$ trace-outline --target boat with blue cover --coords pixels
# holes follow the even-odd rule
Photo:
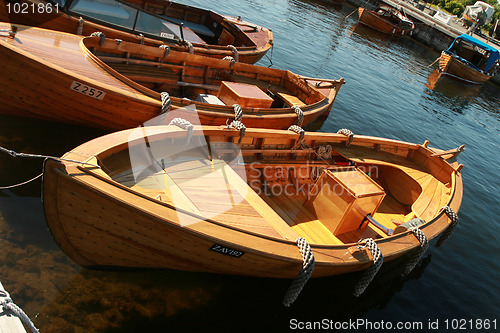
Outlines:
[[[466,34],[462,34],[455,39],[448,49],[442,51],[439,61],[439,68],[443,76],[448,76],[469,84],[481,84],[492,78],[498,70],[500,59],[500,53],[498,49]]]

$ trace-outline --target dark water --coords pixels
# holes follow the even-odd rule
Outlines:
[[[319,131],[336,131],[340,128],[349,128],[355,133],[385,137],[420,143],[430,139],[431,146],[448,149],[467,144],[458,161],[463,162],[464,195],[458,228],[445,245],[439,249],[431,246],[422,261],[408,277],[400,279],[396,265],[385,265],[367,291],[358,298],[351,296],[352,287],[359,275],[310,280],[292,308],[283,308],[281,301],[290,281],[235,277],[172,271],[150,272],[102,272],[83,269],[73,263],[58,249],[46,227],[40,200],[40,181],[19,188],[0,191],[0,280],[16,302],[25,310],[42,332],[136,332],[141,330],[151,332],[283,332],[309,321],[321,321],[325,328],[358,320],[366,320],[373,330],[382,331],[382,323],[422,324],[406,331],[426,331],[431,327],[443,332],[458,328],[474,331],[490,323],[489,332],[500,326],[500,256],[499,233],[500,179],[498,175],[500,139],[500,87],[489,83],[475,90],[445,80],[431,90],[428,79],[432,69],[426,68],[439,54],[409,39],[394,39],[355,25],[356,14],[344,20],[355,8],[344,4],[335,6],[319,1],[220,0],[208,3],[199,0],[188,3],[231,15],[241,15],[243,19],[271,28],[274,34],[273,66],[313,77],[334,78],[344,77],[346,81],[335,103],[333,112]],[[98,131],[32,120],[0,116],[0,145],[21,152],[59,155],[79,144],[103,133]],[[41,173],[41,161],[16,159],[4,154],[0,156],[0,186],[18,183]],[[357,331],[367,331],[370,326],[360,325]],[[269,59],[263,59],[260,64],[269,66]],[[356,326],[343,326],[350,332]]]

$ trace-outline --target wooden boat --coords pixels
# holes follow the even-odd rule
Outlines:
[[[466,34],[462,34],[456,38],[447,50],[442,51],[439,61],[439,68],[443,76],[447,76],[458,80],[468,84],[481,84],[487,81],[493,77],[497,71],[500,59],[500,54],[498,49]]]
[[[261,127],[285,129],[299,121],[296,106],[300,107],[304,126],[321,116],[329,113],[338,92],[345,80],[325,80],[304,78],[288,71],[206,57],[149,46],[96,37],[83,37],[60,32],[14,25],[17,31],[14,38],[7,32],[3,32],[0,38],[0,69],[4,79],[0,83],[0,95],[4,102],[0,108],[1,112],[112,130],[135,127],[163,113],[160,92],[169,92],[172,110],[190,105],[196,109],[199,122],[210,125],[221,125],[236,117],[234,103],[241,105],[243,124],[248,127]],[[11,31],[10,24],[0,24],[0,29]]]
[[[400,36],[411,34],[414,28],[414,23],[410,20],[401,12],[392,7],[385,5],[381,5],[375,10],[368,10],[362,7],[358,7],[359,23],[389,35]]]
[[[295,241],[302,236],[309,244],[315,259],[313,278],[363,270],[372,264],[372,257],[358,245],[360,239],[372,238],[382,252],[384,262],[393,260],[419,247],[420,243],[408,228],[419,217],[421,231],[431,240],[439,235],[452,224],[440,207],[447,206],[456,212],[460,207],[462,196],[461,166],[453,159],[462,149],[445,152],[422,145],[367,136],[306,132],[302,140],[292,131],[257,129],[248,129],[240,144],[238,131],[223,127],[195,126],[188,131],[172,125],[137,128],[114,133],[90,141],[65,154],[60,162],[49,160],[45,163],[43,181],[43,201],[47,223],[57,243],[66,254],[79,264],[86,267],[162,268],[276,278],[295,278],[303,263]]]
[[[140,0],[121,1],[109,0],[68,0],[64,1],[48,0],[26,0],[14,1],[6,0],[4,5],[0,5],[0,21],[38,27],[87,36],[95,32],[102,32],[108,37],[133,42],[141,41],[149,45],[157,46],[167,43],[173,50],[189,52],[191,43],[193,53],[222,59],[227,56],[238,57],[237,61],[248,63],[257,63],[273,45],[273,35],[271,30],[242,20],[238,17],[225,16],[212,11],[168,1]],[[33,14],[32,7],[37,9]]]

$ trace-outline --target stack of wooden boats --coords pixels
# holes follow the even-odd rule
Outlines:
[[[369,10],[362,7],[358,7],[359,23],[389,35],[396,36],[401,36],[411,34],[414,28],[414,25],[412,21],[408,19],[404,13],[388,5],[381,5],[375,9],[377,10]]]
[[[4,5],[0,5],[0,21],[19,24],[87,36],[95,32],[103,32],[107,37],[158,46],[165,44],[178,51],[189,51],[190,43],[194,54],[220,58],[227,56],[238,57],[239,62],[254,63],[261,59],[272,46],[273,35],[271,30],[245,21],[238,17],[225,16],[215,12],[173,2],[160,0],[68,0],[64,1],[46,0],[24,0],[16,1],[6,0]],[[36,12],[31,8],[37,8]]]
[[[137,126],[163,113],[161,92],[169,92],[171,108],[175,109],[189,105],[195,107],[202,124],[221,125],[235,117],[234,103],[241,106],[243,124],[248,127],[261,127],[285,129],[299,121],[296,107],[300,107],[300,118],[304,126],[322,116],[328,116],[343,80],[309,79],[287,71],[220,59],[216,59],[162,48],[100,37],[85,37],[37,28],[13,25],[17,32],[14,39],[6,31],[0,39],[0,66],[2,74],[10,79],[0,81],[0,96],[6,101],[1,108],[0,112],[89,126],[111,130],[123,129]],[[0,30],[10,31],[11,24],[0,24]]]
[[[442,51],[439,61],[439,68],[441,75],[453,78],[468,84],[481,84],[491,79],[498,70],[500,59],[500,53],[498,49],[466,34],[462,34],[455,39],[447,50]]]

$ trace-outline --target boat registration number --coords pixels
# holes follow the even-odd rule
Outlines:
[[[79,82],[75,81],[74,80],[69,88],[77,92],[85,95],[102,101],[106,93],[102,91]]]
[[[223,246],[218,244],[214,244],[210,249],[210,250],[226,255],[238,258],[242,256],[245,252],[240,251],[226,247]]]

